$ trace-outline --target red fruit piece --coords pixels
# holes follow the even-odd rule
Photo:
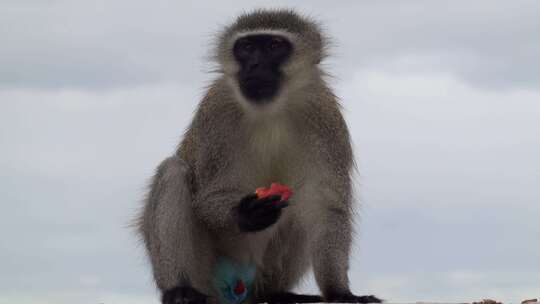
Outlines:
[[[292,190],[288,187],[284,185],[282,185],[278,183],[272,183],[270,189],[270,195],[274,195],[274,194],[278,195],[278,194],[282,196],[281,200],[283,201],[287,201],[292,194]]]
[[[270,195],[270,193],[269,195],[270,190],[269,188],[259,187],[261,188],[257,188],[255,192],[258,198],[264,198]]]
[[[263,198],[274,195],[278,195],[282,196],[280,201],[285,201],[289,199],[292,194],[292,190],[288,187],[284,185],[282,185],[278,183],[272,183],[270,187],[271,188],[267,188],[261,187],[256,189],[256,193],[258,198]]]

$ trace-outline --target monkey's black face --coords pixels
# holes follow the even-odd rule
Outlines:
[[[259,35],[252,35],[240,38],[235,42],[233,50],[234,56],[240,66],[237,77],[242,94],[249,100],[256,103],[261,103],[269,100],[276,95],[280,87],[283,76],[280,68],[292,54],[293,48],[291,43],[285,37],[276,35],[264,34]]]

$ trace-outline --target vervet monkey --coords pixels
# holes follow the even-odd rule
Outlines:
[[[215,59],[220,68],[220,76],[212,83],[202,101],[175,154],[161,163],[153,180],[138,226],[150,258],[156,283],[162,294],[162,303],[224,303],[259,302],[282,303],[326,301],[356,303],[381,302],[375,296],[354,296],[349,289],[348,273],[352,234],[352,212],[351,175],[354,165],[349,133],[336,98],[324,79],[325,74],[319,64],[326,55],[325,39],[316,23],[290,10],[258,10],[240,16],[220,34],[215,51]],[[322,296],[293,294],[291,290],[311,266]],[[294,193],[286,203],[277,195],[261,198],[253,194],[256,188],[268,185],[273,182],[288,185]]]

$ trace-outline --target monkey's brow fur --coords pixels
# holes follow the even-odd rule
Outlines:
[[[351,294],[349,290],[348,271],[352,229],[352,206],[351,175],[354,165],[349,133],[336,98],[324,80],[324,74],[315,61],[302,59],[314,52],[321,56],[323,47],[323,37],[316,23],[289,10],[260,10],[241,16],[223,32],[219,42],[222,47],[230,46],[235,33],[263,29],[277,29],[297,34],[299,38],[293,41],[296,53],[290,65],[297,64],[302,73],[287,76],[282,95],[270,103],[280,105],[275,112],[270,113],[263,108],[247,111],[251,106],[239,97],[233,76],[222,74],[212,84],[201,102],[175,154],[163,161],[153,179],[137,225],[149,255],[156,283],[167,299],[171,298],[171,290],[187,287],[214,298],[219,298],[219,292],[213,285],[214,266],[218,257],[225,256],[238,262],[256,265],[256,276],[251,296],[257,300],[289,292],[300,280],[311,266],[325,300],[360,302],[364,299]],[[268,186],[272,181],[291,186],[294,193],[277,221],[260,232],[247,233],[239,229],[237,207],[242,198],[252,193],[257,187]],[[297,82],[294,77],[305,77]]]
[[[232,42],[235,34],[245,32],[261,30],[273,30],[284,31],[293,34],[298,39],[295,46],[306,51],[305,56],[314,57],[314,62],[321,62],[327,54],[327,43],[328,39],[321,30],[319,24],[315,21],[292,10],[286,9],[279,9],[277,10],[258,10],[240,15],[233,23],[222,30],[218,38],[214,56],[222,63],[224,59],[230,52]]]
[[[237,18],[236,22],[226,29],[226,32],[242,32],[252,30],[265,29],[284,30],[301,35],[306,34],[311,36],[306,39],[308,40],[318,42],[322,42],[322,36],[320,31],[316,22],[305,17],[302,17],[294,11],[290,10],[276,10],[272,11],[258,10],[251,13],[242,15]]]

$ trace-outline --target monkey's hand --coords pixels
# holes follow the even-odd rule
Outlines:
[[[287,207],[290,204],[286,201],[281,201],[281,195],[273,195],[261,198],[257,198],[257,194],[252,193],[242,198],[235,210],[237,215],[238,223],[240,230],[246,232],[255,232],[260,231],[276,223],[280,216],[283,208]]]

